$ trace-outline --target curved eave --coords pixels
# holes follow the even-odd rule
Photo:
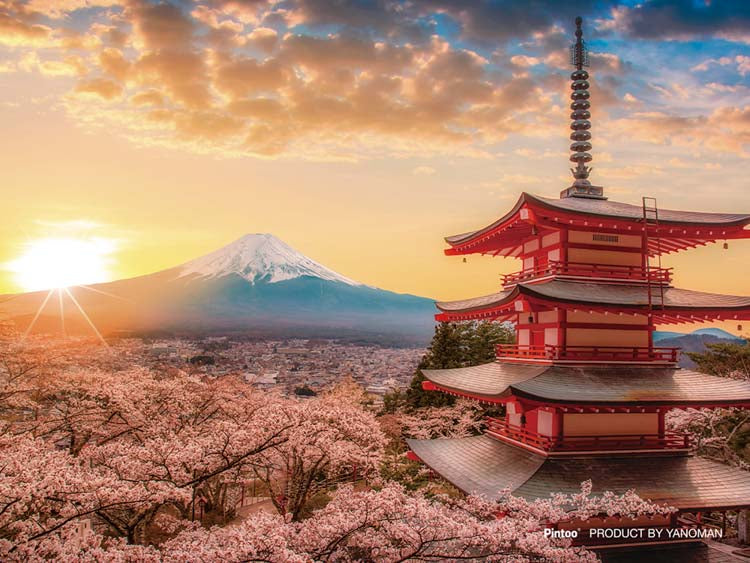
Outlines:
[[[440,310],[447,313],[454,312],[463,312],[480,311],[500,307],[506,304],[512,303],[519,295],[521,284],[517,284],[513,289],[499,292],[483,296],[462,300],[435,303],[436,307]]]
[[[424,464],[450,482],[465,494],[479,494],[491,499],[499,497],[501,491],[506,488],[517,489],[530,479],[545,461],[545,457],[520,448],[515,448],[486,436],[477,436],[468,438],[429,440],[406,439],[410,449]]]
[[[603,311],[639,313],[648,311],[648,289],[644,286],[552,280],[543,283],[531,284],[517,284],[513,289],[466,300],[435,303],[441,313],[435,316],[438,321],[455,321],[489,319],[508,320],[518,312],[530,310],[527,306],[516,305],[520,301],[551,308],[560,307],[571,309],[577,308]],[[716,319],[730,319],[743,320],[750,319],[750,297],[707,293],[670,287],[664,290],[663,307],[657,293],[652,293],[654,318],[657,324],[685,323]]]
[[[424,388],[490,403],[502,403],[514,397],[520,399],[531,408],[537,405],[555,405],[564,409],[582,407],[657,407],[690,408],[750,407],[750,383],[718,377],[678,368],[630,367],[617,366],[595,367],[528,365],[497,361],[477,366],[439,370],[421,370],[428,383]]]
[[[458,255],[480,253],[509,256],[516,256],[521,250],[521,244],[529,236],[534,225],[539,228],[584,227],[595,227],[616,232],[643,231],[642,206],[602,200],[579,198],[551,199],[533,195],[524,192],[510,211],[499,219],[478,230],[444,238],[451,247],[445,250],[446,255]],[[659,227],[660,245],[651,244],[649,254],[668,253],[724,239],[750,238],[750,215],[695,212],[659,209]],[[527,217],[521,217],[522,208],[526,208]],[[524,229],[514,228],[518,224],[524,224]],[[593,220],[601,224],[588,224]],[[657,228],[652,225],[649,231],[653,231]]]
[[[450,245],[455,247],[462,244],[468,243],[482,235],[487,234],[507,223],[516,216],[525,202],[527,194],[523,192],[511,210],[503,216],[491,224],[483,228],[473,231],[455,235],[449,236],[444,239]]]
[[[513,384],[532,379],[545,372],[550,366],[529,365],[495,362],[470,367],[435,370],[420,370],[427,380],[438,390],[451,394],[459,395],[482,401],[493,402],[501,402],[511,395],[510,389]]]
[[[682,510],[737,509],[750,507],[750,472],[745,471],[701,458],[677,454],[607,456],[583,455],[564,458],[549,458],[509,445],[485,435],[468,438],[431,440],[406,440],[410,449],[422,462],[466,494],[478,494],[490,499],[498,499],[503,489],[510,489],[514,495],[530,500],[545,499],[558,492],[573,494],[580,492],[581,482],[590,479],[593,485],[592,495],[596,496],[608,491],[623,494],[632,489],[643,498]]]

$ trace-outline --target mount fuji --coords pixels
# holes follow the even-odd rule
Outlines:
[[[302,254],[271,234],[248,234],[222,248],[173,268],[134,278],[69,289],[96,326],[104,333],[120,332],[185,334],[196,333],[240,332],[259,337],[289,336],[361,339],[386,343],[425,343],[432,332],[434,309],[433,300],[408,294],[399,294],[360,283],[334,271]],[[28,326],[48,292],[33,292],[0,298],[0,312],[10,317],[21,331]],[[61,330],[60,310],[56,299],[50,299],[35,325],[34,331],[47,332]],[[90,331],[76,306],[66,298],[63,307],[67,332]]]
[[[262,234],[248,234],[218,250],[188,262],[179,267],[182,276],[194,275],[206,278],[216,278],[237,274],[252,284],[258,283],[273,283],[301,277],[312,277],[324,280],[338,282],[353,286],[362,285],[333,271],[303,255],[273,235],[266,233]]]

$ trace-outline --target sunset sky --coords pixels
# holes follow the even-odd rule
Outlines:
[[[507,211],[523,190],[552,197],[569,185],[568,46],[573,40],[573,17],[582,15],[592,63],[593,183],[604,186],[609,198],[638,204],[642,195],[656,196],[660,207],[716,211],[750,211],[750,2],[654,0],[640,3],[532,1],[466,2],[447,1],[210,0],[161,3],[133,0],[0,0],[0,160],[3,219],[0,225],[0,294],[24,289],[13,264],[39,239],[72,239],[96,248],[106,266],[95,282],[134,276],[173,266],[219,247],[247,233],[269,232],[327,266],[363,283],[445,300],[493,292],[499,288],[498,274],[519,269],[517,261],[472,257],[467,262],[443,256],[443,236],[483,227]],[[709,291],[750,295],[750,240],[668,256],[664,265],[678,267],[676,285]]]

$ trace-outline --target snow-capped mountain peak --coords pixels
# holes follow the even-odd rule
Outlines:
[[[215,251],[186,263],[179,267],[179,277],[191,275],[214,278],[235,274],[240,276],[252,283],[260,282],[273,283],[305,276],[315,277],[326,280],[340,282],[354,286],[363,285],[342,275],[303,255],[273,235],[266,233],[248,234]]]

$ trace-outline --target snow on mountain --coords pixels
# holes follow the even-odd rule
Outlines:
[[[271,234],[248,234],[225,246],[204,256],[192,260],[178,267],[180,277],[194,275],[211,278],[217,278],[233,274],[237,274],[252,283],[260,282],[273,283],[306,276],[316,277],[325,280],[339,282],[352,286],[359,286],[363,285],[340,274],[305,256]]]

